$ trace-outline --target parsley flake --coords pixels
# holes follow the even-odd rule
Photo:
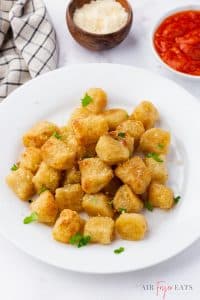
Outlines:
[[[119,247],[119,248],[114,250],[115,255],[116,254],[119,254],[125,251],[125,248],[123,247]]]
[[[119,132],[118,135],[119,137],[124,138],[125,138],[125,133],[123,132]]]
[[[152,152],[150,153],[149,153],[145,156],[148,158],[152,158],[156,161],[159,162],[163,162],[163,161],[159,156],[157,153]]]
[[[117,210],[121,213],[126,213],[127,211],[127,209],[125,208],[120,208]]]
[[[178,196],[174,198],[174,204],[177,204],[181,198],[181,196]]]
[[[82,234],[78,233],[76,234],[70,238],[69,242],[71,243],[69,244],[76,245],[77,245],[78,248],[85,246],[90,242],[91,238],[90,236],[83,236]]]
[[[145,201],[144,205],[146,209],[152,212],[153,211],[153,207],[151,203],[149,201]]]
[[[82,106],[84,107],[88,106],[92,101],[93,103],[93,98],[91,97],[86,93],[83,99],[81,99]]]
[[[55,132],[51,135],[54,137],[58,139],[61,139],[63,137],[57,132]]]
[[[12,171],[14,171],[18,170],[19,166],[17,164],[13,164],[13,166],[11,168]]]
[[[38,193],[39,195],[49,189],[45,186],[42,186],[39,191]]]
[[[163,149],[164,148],[164,144],[160,143],[158,144],[158,148]]]
[[[24,218],[23,222],[24,224],[28,224],[38,220],[38,214],[35,212],[32,213],[32,214]]]

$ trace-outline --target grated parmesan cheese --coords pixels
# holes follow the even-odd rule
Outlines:
[[[80,8],[75,10],[74,17],[74,21],[77,26],[86,31],[91,33],[100,34],[107,34],[115,32],[122,28],[126,23],[128,19],[128,14],[125,9],[120,3],[115,0],[94,0],[89,3],[84,5]]]

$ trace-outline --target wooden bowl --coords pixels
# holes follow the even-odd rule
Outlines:
[[[82,7],[86,3],[88,3],[92,0],[72,0],[69,4],[67,8],[66,15],[66,19],[69,30],[74,39],[82,46],[91,50],[96,51],[104,50],[112,48],[119,44],[125,39],[129,32],[132,24],[133,16],[132,8],[131,7],[127,0],[116,0],[124,7],[128,13],[128,18],[127,22],[124,27],[117,31],[113,33],[105,34],[96,34],[87,32],[79,27],[74,23],[73,16],[76,9]]]

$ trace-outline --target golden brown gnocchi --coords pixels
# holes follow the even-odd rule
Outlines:
[[[33,175],[30,170],[22,168],[18,168],[16,171],[12,171],[6,178],[6,181],[8,185],[18,197],[22,200],[27,200],[34,195],[35,191],[35,189],[32,181],[33,177]]]
[[[92,115],[94,116],[85,117],[87,118],[76,119],[72,121],[72,126],[76,138],[79,143],[85,145],[90,144],[94,144],[98,140],[101,135],[105,134],[108,130],[108,125],[104,117],[100,115]]]
[[[76,152],[74,148],[68,146],[65,142],[53,136],[53,137],[49,138],[42,147],[41,150],[43,161],[49,166],[55,169],[60,170],[64,170],[72,168],[75,162],[76,154]]]
[[[60,211],[61,211],[64,209],[70,209],[76,211],[81,211],[82,209],[82,200],[84,193],[82,189],[80,184],[68,184],[63,187],[59,188],[56,189],[55,196],[55,200],[58,206]]]
[[[56,220],[58,213],[58,207],[56,202],[55,201],[53,194],[47,190],[45,191],[39,195],[39,197],[31,203],[30,207],[31,211],[37,213],[38,218],[38,222],[44,223],[50,225],[54,224]]]
[[[110,217],[112,218],[114,213],[110,203],[109,197],[105,195],[102,193],[99,193],[95,194],[86,194],[84,195],[82,204],[84,211],[88,213],[88,215],[95,216],[105,216]]]
[[[48,121],[43,121],[38,123],[29,130],[23,137],[23,142],[25,147],[36,147],[40,148],[48,139],[54,132],[58,132],[59,130],[57,126],[53,123],[47,122]]]
[[[122,213],[118,218],[115,223],[115,227],[117,232],[120,236],[122,239],[129,240],[137,241],[143,239],[147,231],[148,227],[147,222],[144,216],[140,214],[132,213]]]
[[[117,109],[110,109],[106,111],[102,114],[107,122],[109,127],[109,130],[115,130],[117,126],[121,124],[124,121],[128,119],[128,115],[126,111],[124,109],[120,109],[116,108]]]
[[[99,113],[103,112],[107,104],[107,96],[104,90],[103,90],[99,88],[91,88],[85,93],[92,99],[90,103],[87,105],[87,109],[93,113],[95,114],[99,114]]]
[[[40,193],[40,192],[42,188],[46,188],[50,190],[51,192],[55,192],[56,188],[60,185],[59,184],[61,178],[61,174],[60,171],[53,168],[49,166],[44,162],[42,162],[37,172],[33,178],[32,177],[32,181],[34,185],[37,192]]]
[[[114,136],[106,134],[100,137],[97,143],[96,147],[96,151],[99,158],[107,164],[109,165],[113,165],[126,161],[130,156],[132,152],[132,151],[130,151],[125,139],[125,135],[123,139],[112,137]],[[133,149],[133,145],[134,141],[132,138],[132,145],[131,150]]]
[[[167,154],[169,150],[170,140],[170,133],[162,129],[158,128],[153,128],[148,130],[141,136],[140,143],[140,150],[146,153],[148,153]]]
[[[157,110],[153,104],[149,101],[143,101],[136,107],[130,117],[130,119],[136,120],[137,121],[141,121],[143,124],[145,129],[147,129],[152,128],[155,124],[155,122],[159,119],[159,115]]]
[[[84,229],[84,234],[91,237],[91,242],[95,243],[106,244],[110,244],[114,238],[114,222],[112,218],[108,217],[107,217],[95,216],[97,217],[92,217],[88,220],[86,222]]]
[[[130,185],[134,193],[139,194],[143,194],[146,190],[151,180],[151,173],[150,171],[139,156],[136,156],[119,165],[115,170],[115,172],[116,176],[120,178],[123,183]]]
[[[20,167],[23,168],[30,170],[33,174],[34,173],[37,171],[42,160],[41,150],[35,147],[28,147],[22,154],[20,160]]]
[[[170,209],[174,204],[174,195],[172,190],[168,187],[156,182],[152,182],[149,187],[148,194],[148,200],[150,204],[154,207],[157,207],[163,209]]]
[[[143,208],[144,206],[142,200],[135,194],[134,193],[129,186],[125,184],[120,187],[116,193],[113,200],[113,204],[114,208],[118,211],[124,211],[128,213],[134,212],[136,213],[140,212]]]
[[[168,177],[168,174],[166,164],[166,159],[164,155],[160,155],[158,161],[151,157],[146,157],[145,159],[145,163],[149,169],[151,173],[152,182],[153,181],[157,181],[155,182],[163,183],[163,184],[167,181]]]
[[[143,124],[141,121],[131,120],[127,120],[123,122],[118,126],[117,126],[116,130],[120,132],[124,132],[129,134],[132,138],[133,136],[135,143],[136,141],[137,143],[141,136],[145,131]]]
[[[112,169],[101,160],[98,158],[89,158],[83,160],[79,162],[79,165],[81,173],[81,182],[82,188],[85,192],[90,194],[99,192],[102,189],[108,184],[113,177],[113,173]]]
[[[14,164],[11,172],[6,179],[8,185],[21,200],[29,200],[32,214],[24,219],[24,224],[28,224],[32,220],[47,224],[53,227],[52,235],[55,240],[65,243],[70,243],[79,247],[86,245],[88,242],[104,244],[110,244],[115,238],[119,237],[125,240],[136,241],[144,238],[148,229],[146,218],[141,214],[144,208],[151,210],[155,207],[168,210],[174,206],[174,194],[170,187],[165,186],[168,176],[166,164],[170,143],[170,133],[162,128],[153,128],[159,118],[159,114],[155,106],[150,101],[144,101],[135,107],[130,117],[125,109],[117,108],[107,109],[107,96],[105,91],[99,88],[92,88],[87,90],[81,101],[81,106],[77,107],[72,113],[67,124],[60,127],[53,123],[46,121],[39,122],[24,134],[23,141],[25,148],[18,163]],[[87,214],[86,222],[79,216],[83,212]],[[30,200],[37,193],[37,197]]]
[[[54,239],[60,242],[65,243],[69,243],[70,238],[77,233],[82,231],[82,228],[84,223],[83,221],[78,214],[78,213],[69,209],[64,209],[61,213],[56,222],[53,228],[52,234]]]

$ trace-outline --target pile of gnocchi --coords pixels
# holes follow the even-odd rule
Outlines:
[[[145,209],[151,210],[158,208],[167,210],[173,207],[176,202],[173,192],[170,187],[166,186],[168,175],[166,164],[166,156],[169,150],[170,142],[170,132],[154,127],[159,118],[159,114],[155,106],[150,101],[144,101],[134,108],[133,112],[129,115],[126,110],[119,108],[107,109],[107,95],[101,88],[90,88],[81,99],[81,106],[73,111],[67,125],[60,127],[53,123],[46,121],[39,122],[24,134],[23,139],[24,151],[21,155],[19,162],[13,165],[12,170],[6,179],[8,185],[20,199],[30,202],[30,215],[23,220],[25,224],[35,221],[46,224],[53,227],[52,234],[55,240],[63,243],[76,245],[80,247],[90,243],[110,244],[117,236],[124,240],[138,241],[144,238],[148,230],[147,220],[142,213]],[[82,212],[87,214],[83,219]]]

